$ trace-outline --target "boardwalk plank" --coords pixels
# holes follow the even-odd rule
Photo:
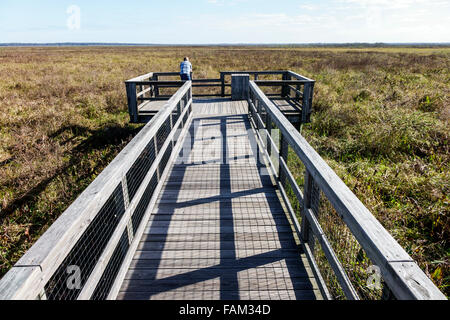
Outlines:
[[[311,290],[299,290],[269,291],[262,291],[258,290],[252,291],[244,291],[242,290],[238,292],[231,292],[227,294],[227,298],[223,300],[239,300],[237,299],[247,300],[316,300],[319,292]],[[120,292],[117,299],[138,300],[216,300],[221,299],[223,292],[221,291],[197,291],[193,292],[167,291],[166,292],[154,294],[141,292]]]
[[[232,274],[237,274],[237,279],[269,279],[273,278],[277,279],[294,278],[312,278],[306,269],[293,269],[289,270],[283,267],[258,266],[250,269],[236,268],[229,268],[225,269],[218,266],[199,270],[190,268],[151,268],[129,269],[125,277],[126,280],[144,280],[167,279],[177,279],[181,281],[185,278],[194,279],[210,279],[218,277],[225,273]]]
[[[151,250],[155,251],[168,250],[203,250],[201,251],[210,250],[234,250],[235,248],[244,249],[270,249],[272,250],[281,248],[288,249],[297,249],[296,241],[291,240],[275,241],[264,241],[259,240],[255,241],[212,241],[204,242],[206,241],[188,242],[177,241],[168,242],[164,241],[154,242],[150,242],[142,241],[138,246],[137,250]]]

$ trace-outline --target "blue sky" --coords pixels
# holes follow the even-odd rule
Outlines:
[[[0,0],[0,43],[13,42],[104,42],[198,44],[225,43],[309,43],[322,42],[326,43],[357,42],[450,42],[450,0],[317,0],[274,0],[270,1],[252,0],[157,0],[131,0],[123,1],[89,0],[54,1],[46,0]]]

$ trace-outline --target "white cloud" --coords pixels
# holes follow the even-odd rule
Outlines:
[[[358,6],[367,7],[378,7],[385,10],[403,9],[408,8],[412,8],[416,6],[449,6],[449,2],[441,0],[335,0],[339,3],[344,3]]]
[[[192,30],[206,26],[210,34],[217,34],[217,39],[226,39],[221,42],[264,42],[274,43],[281,42],[285,43],[320,42],[449,42],[448,30],[450,30],[449,3],[442,0],[331,0],[327,3],[323,2],[319,3],[309,0],[296,5],[297,10],[283,10],[279,8],[273,12],[262,11],[258,12],[256,8],[254,13],[245,13],[225,16],[211,15],[205,15],[186,21]]]
[[[300,10],[301,9],[310,11],[317,10],[321,7],[320,6],[309,3],[307,3],[299,5]]]
[[[209,4],[221,6],[226,5],[235,5],[241,2],[247,1],[245,0],[206,0]]]

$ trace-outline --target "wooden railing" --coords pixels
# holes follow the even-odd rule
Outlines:
[[[312,102],[314,85],[315,81],[291,71],[220,71],[220,78],[204,79],[192,79],[192,88],[199,88],[205,89],[198,93],[194,92],[192,97],[231,97],[231,90],[231,78],[232,74],[248,74],[252,76],[258,86],[263,87],[269,87],[272,91],[266,95],[272,98],[277,98],[289,100],[301,113],[298,123],[309,123],[312,109]],[[179,77],[179,73],[173,72],[155,72],[146,74],[130,80],[126,81],[126,86],[129,112],[131,122],[135,123],[146,122],[152,117],[141,110],[149,101],[169,100],[173,93],[164,94],[164,90],[181,87],[185,82],[175,79]]]
[[[267,93],[266,96],[272,98],[277,98],[288,99],[295,103],[302,111],[301,118],[301,123],[309,123],[312,110],[312,106],[313,92],[315,81],[291,71],[277,70],[279,71],[232,71],[220,72],[220,78],[222,85],[221,93],[224,97],[225,89],[228,83],[227,78],[232,76],[234,74],[248,74],[253,77],[254,82],[260,87],[279,87],[280,92],[272,93]],[[261,77],[266,77],[268,76],[277,76],[282,78],[278,80],[273,80],[261,79]]]
[[[39,239],[0,281],[0,299],[46,299],[63,300],[86,299],[114,299],[142,234],[147,220],[169,168],[168,164],[172,161],[181,145],[178,140],[187,130],[192,117],[192,82],[186,82],[158,113],[137,135]],[[153,75],[141,76],[139,81]]]
[[[303,242],[304,250],[308,257],[318,280],[322,285],[324,296],[329,298],[366,299],[394,298],[401,299],[445,299],[445,297],[413,260],[318,154],[266,96],[254,81],[249,81],[249,114],[260,144],[269,161],[273,173],[278,179],[278,186],[289,207],[289,212],[296,231]],[[290,165],[295,163],[297,170],[300,162],[304,172],[304,178],[296,180],[290,170]]]

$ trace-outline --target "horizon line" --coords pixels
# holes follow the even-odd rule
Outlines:
[[[302,43],[186,43],[182,44],[164,43],[133,43],[111,42],[8,42],[4,43],[0,43],[1,47],[28,46],[174,46],[172,47],[181,46],[347,46],[351,45],[356,46],[356,45],[363,46],[409,46],[450,46],[450,42],[340,42],[336,43],[330,42]]]

